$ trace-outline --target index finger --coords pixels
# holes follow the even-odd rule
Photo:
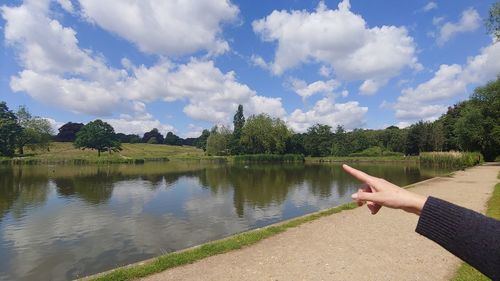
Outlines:
[[[353,168],[345,164],[342,165],[342,166],[345,171],[359,180],[366,183],[369,183],[373,181],[373,177],[359,170]]]

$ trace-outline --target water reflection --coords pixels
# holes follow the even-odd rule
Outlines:
[[[356,190],[358,184],[337,165],[242,165],[210,164],[195,162],[168,163],[136,165],[82,166],[0,166],[0,280],[64,280],[98,272],[129,263],[187,247],[324,208],[350,201],[350,194]],[[383,165],[361,164],[357,166],[371,174],[384,177],[397,184],[404,185],[433,176],[441,171],[420,168],[416,165]]]

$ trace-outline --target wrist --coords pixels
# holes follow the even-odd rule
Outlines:
[[[419,216],[420,216],[421,213],[426,201],[427,201],[428,197],[429,196],[425,196],[417,194],[412,194],[414,195],[412,199],[411,206],[409,211]]]

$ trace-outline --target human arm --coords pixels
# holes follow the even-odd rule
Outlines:
[[[373,214],[377,213],[382,206],[403,210],[420,215],[416,232],[434,241],[450,252],[468,263],[494,280],[500,280],[500,221],[485,216],[473,211],[433,197],[427,197],[410,192],[382,179],[371,176],[363,172],[344,165],[344,170],[364,183],[357,193],[353,194],[353,199],[357,201],[359,205],[366,203]]]

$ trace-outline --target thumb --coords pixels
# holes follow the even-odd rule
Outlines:
[[[356,193],[352,194],[352,199],[359,201],[371,201],[376,203],[378,198],[379,197],[377,193],[367,192],[360,190]]]

